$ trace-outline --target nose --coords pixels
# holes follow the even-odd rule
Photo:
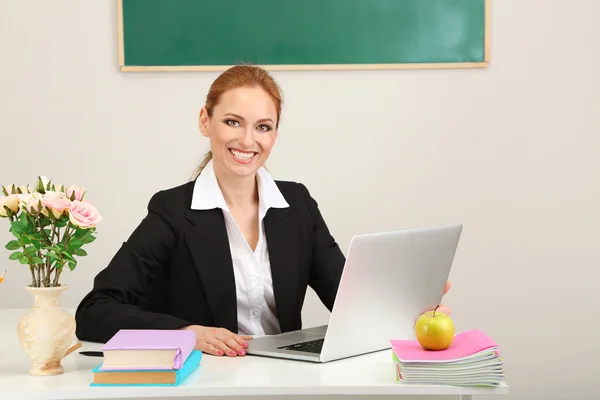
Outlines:
[[[239,139],[240,144],[245,148],[249,148],[253,145],[254,141],[253,137],[253,133],[251,129],[245,129],[243,134]]]

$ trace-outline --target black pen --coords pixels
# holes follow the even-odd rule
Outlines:
[[[103,352],[101,351],[82,351],[78,353],[85,356],[98,357],[103,357]]]

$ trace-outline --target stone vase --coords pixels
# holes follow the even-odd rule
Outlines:
[[[75,318],[59,305],[59,297],[68,287],[64,285],[57,287],[24,287],[27,291],[34,296],[34,306],[18,320],[18,337],[22,347],[30,359],[32,364],[29,373],[35,376],[60,375],[64,372],[61,361],[72,344],[75,338]]]

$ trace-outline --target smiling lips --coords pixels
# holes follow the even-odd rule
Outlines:
[[[255,152],[247,152],[235,149],[229,149],[232,154],[235,161],[239,163],[246,164],[250,163],[254,157],[257,153]]]

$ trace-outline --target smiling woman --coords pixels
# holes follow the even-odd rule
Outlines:
[[[275,181],[264,167],[277,138],[283,98],[277,84],[265,70],[255,66],[243,65],[233,67],[221,74],[210,87],[205,106],[199,111],[199,127],[203,136],[209,139],[211,150],[201,164],[192,181],[157,193],[150,200],[146,217],[122,245],[107,267],[96,276],[93,288],[80,303],[76,313],[78,338],[84,340],[105,342],[121,329],[189,329],[196,333],[198,350],[214,355],[243,356],[253,335],[273,334],[301,329],[301,313],[307,288],[312,287],[327,308],[332,310],[345,259],[321,215],[316,202],[304,185],[295,182]]]

